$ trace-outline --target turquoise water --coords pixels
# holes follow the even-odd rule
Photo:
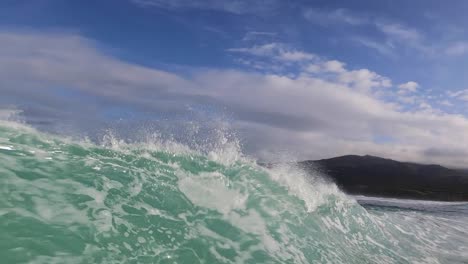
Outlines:
[[[320,175],[308,175],[294,167],[261,168],[253,160],[243,156],[235,143],[224,142],[211,151],[196,151],[172,141],[148,140],[144,143],[129,144],[108,135],[101,145],[85,141],[75,141],[38,132],[24,125],[2,121],[0,127],[0,263],[468,263],[468,230],[464,223],[468,220],[463,212],[467,207],[463,203],[442,211],[445,205],[427,208],[416,203],[413,207],[389,206],[385,201],[364,207],[341,192],[332,184],[322,181]]]

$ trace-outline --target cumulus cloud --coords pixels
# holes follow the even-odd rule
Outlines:
[[[391,80],[367,69],[361,69],[359,70],[355,70],[344,72],[339,76],[339,80],[344,83],[351,86],[355,87],[359,90],[365,92],[371,90],[372,88],[387,87],[391,87]]]
[[[410,81],[399,85],[398,88],[399,88],[401,93],[414,93],[419,88],[419,84],[418,83],[413,81]]]
[[[196,105],[228,112],[234,129],[238,130],[246,150],[251,154],[264,159],[273,159],[272,153],[287,151],[298,159],[321,158],[351,153],[376,155],[404,160],[439,163],[456,166],[467,164],[468,159],[463,155],[454,155],[458,150],[468,148],[468,121],[465,117],[441,112],[414,109],[403,112],[398,105],[385,101],[374,94],[360,91],[374,87],[390,88],[391,80],[367,69],[347,69],[342,62],[314,58],[321,69],[329,69],[328,73],[311,74],[300,67],[298,74],[291,76],[287,73],[268,73],[234,70],[197,69],[185,76],[178,74],[128,63],[104,54],[97,49],[93,41],[76,35],[64,34],[2,32],[0,36],[2,47],[0,54],[1,102],[11,102],[13,97],[19,105],[26,100],[42,107],[44,115],[59,116],[66,112],[68,118],[87,124],[93,119],[106,118],[103,114],[110,109],[118,109],[117,113],[128,115],[133,112],[145,113],[153,118],[164,114],[168,121],[178,114],[184,115]],[[275,48],[258,48],[256,55],[276,54]],[[383,143],[376,140],[381,137],[392,138],[391,142]],[[237,51],[233,54],[239,54],[245,51]]]
[[[323,65],[323,69],[324,67],[325,71],[339,73],[345,72],[344,66],[346,65],[342,62],[335,60],[329,60],[331,61],[326,61]]]
[[[305,67],[305,71],[313,73],[318,73],[322,72],[329,73],[342,73],[346,72],[345,67],[345,63],[335,60],[328,60],[326,61],[319,61],[313,64],[310,64]]]
[[[455,92],[449,91],[448,93],[449,97],[455,98],[464,101],[468,101],[468,89],[463,89],[465,90],[453,91]]]
[[[268,43],[270,44],[259,45],[248,48],[237,48],[227,49],[231,52],[246,54],[254,56],[263,57],[272,60],[277,60],[290,63],[296,66],[295,71],[293,71],[294,75],[300,75],[304,73],[325,74],[333,74],[327,77],[334,77],[337,82],[346,84],[361,92],[369,92],[374,88],[378,88],[391,87],[391,80],[374,72],[367,69],[349,70],[345,68],[346,63],[336,60],[327,60],[317,55],[297,50],[289,49],[284,44],[276,43]],[[265,69],[272,63],[267,63],[260,68]],[[281,67],[279,72],[284,74],[284,67]],[[277,67],[274,63],[272,67]],[[252,63],[243,63],[248,64],[252,65]]]

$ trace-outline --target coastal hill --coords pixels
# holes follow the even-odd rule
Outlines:
[[[438,165],[427,165],[405,162],[401,162],[389,159],[366,155],[367,156],[348,155],[334,158],[311,161],[307,161],[299,162],[299,165],[307,170],[316,172],[317,170],[328,176],[332,180],[344,191],[350,194],[355,194],[399,198],[433,200],[450,201],[468,201],[468,171],[462,170],[451,169]]]

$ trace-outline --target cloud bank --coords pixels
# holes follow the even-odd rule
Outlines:
[[[262,159],[271,160],[287,153],[289,159],[314,159],[346,154],[369,154],[404,160],[441,163],[452,166],[464,166],[468,161],[465,149],[468,149],[468,121],[464,116],[445,113],[433,107],[409,110],[393,99],[398,97],[398,91],[402,89],[417,92],[418,84],[411,81],[394,88],[391,79],[367,69],[348,69],[345,63],[290,48],[283,44],[237,48],[226,51],[252,66],[246,70],[191,69],[189,74],[182,74],[141,66],[120,60],[99,50],[93,41],[77,35],[64,33],[0,32],[0,80],[1,104],[13,103],[29,105],[33,109],[25,114],[41,114],[57,120],[65,117],[86,125],[93,125],[93,120],[108,118],[108,114],[128,116],[128,112],[144,113],[152,117],[164,115],[168,120],[178,115],[182,116],[195,107],[211,107],[209,111],[222,111],[232,118],[232,128],[238,131],[247,152]],[[263,62],[261,71],[254,67],[256,62]]]

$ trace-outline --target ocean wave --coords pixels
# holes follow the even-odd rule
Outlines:
[[[467,260],[467,231],[460,219],[404,210],[366,210],[355,199],[344,194],[332,183],[325,181],[318,172],[313,175],[291,165],[274,166],[270,168],[259,167],[255,160],[242,154],[238,142],[223,136],[222,130],[207,149],[195,148],[152,134],[140,142],[130,143],[108,132],[99,145],[87,140],[78,141],[39,132],[25,125],[3,120],[0,124],[0,241],[0,258],[7,263],[284,263],[461,263]]]

